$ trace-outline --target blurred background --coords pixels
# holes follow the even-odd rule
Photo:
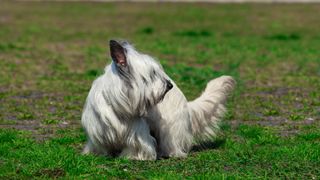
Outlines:
[[[223,0],[182,2],[178,1],[160,1],[144,2],[122,1],[103,2],[98,1],[0,1],[0,155],[0,178],[28,178],[37,176],[43,178],[149,178],[222,178],[226,177],[241,178],[319,178],[320,154],[320,52],[320,4],[315,0],[263,0],[259,1]],[[228,102],[228,112],[224,119],[221,133],[213,142],[200,150],[195,149],[187,159],[177,160],[173,159],[147,163],[91,156],[81,156],[80,152],[86,137],[80,125],[81,111],[92,82],[102,73],[105,66],[111,62],[109,55],[108,40],[115,38],[125,39],[134,44],[137,49],[158,59],[166,71],[183,91],[190,101],[200,94],[209,80],[224,74],[234,76],[238,83],[237,89]]]

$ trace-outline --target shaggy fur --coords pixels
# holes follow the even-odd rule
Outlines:
[[[177,86],[168,76],[164,71],[159,63],[149,56],[138,52],[128,43],[124,41],[118,41],[110,40],[110,51],[113,62],[105,68],[105,73],[94,81],[86,101],[82,116],[82,124],[88,137],[88,141],[83,151],[84,154],[91,153],[102,155],[126,157],[130,159],[143,160],[154,160],[161,157],[185,157],[190,150],[195,140],[203,141],[216,135],[220,118],[223,116],[226,110],[224,104],[228,95],[233,89],[235,82],[231,76],[222,76],[210,81],[202,95],[193,101],[189,102]]]

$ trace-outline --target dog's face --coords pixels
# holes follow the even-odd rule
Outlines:
[[[138,52],[127,42],[121,42],[113,40],[110,40],[110,52],[113,62],[112,66],[114,74],[119,77],[122,85],[120,90],[124,93],[133,112],[140,116],[146,115],[147,111],[152,107],[161,101],[165,96],[168,91],[173,88],[173,86],[168,77],[163,70],[160,64],[151,57],[147,55]]]

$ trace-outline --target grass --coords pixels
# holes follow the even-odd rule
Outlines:
[[[2,2],[0,8],[0,151],[0,179],[54,178],[75,179],[121,178],[144,179],[212,179],[272,179],[277,178],[316,179],[320,177],[320,83],[319,37],[320,26],[318,19],[320,4],[208,4],[140,3],[105,3]],[[103,72],[104,66],[111,61],[107,56],[107,41],[115,36],[130,40],[140,50],[158,58],[166,70],[190,100],[198,96],[210,79],[226,74],[234,76],[238,83],[238,87],[228,102],[228,112],[224,119],[220,136],[202,148],[195,147],[187,158],[140,162],[117,158],[84,156],[79,153],[85,142],[85,135],[80,126],[81,111],[92,81]]]

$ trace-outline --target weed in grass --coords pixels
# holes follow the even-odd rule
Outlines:
[[[32,113],[28,112],[21,112],[17,115],[17,119],[22,120],[27,120],[35,118],[34,117]]]
[[[264,112],[263,112],[265,116],[275,116],[279,115],[279,111],[275,109],[264,109]]]
[[[58,124],[59,122],[59,120],[51,119],[45,119],[41,121],[43,122],[42,123],[47,125],[52,124]]]
[[[304,119],[306,118],[302,115],[298,114],[292,114],[288,117],[292,120],[295,121],[299,121]]]

